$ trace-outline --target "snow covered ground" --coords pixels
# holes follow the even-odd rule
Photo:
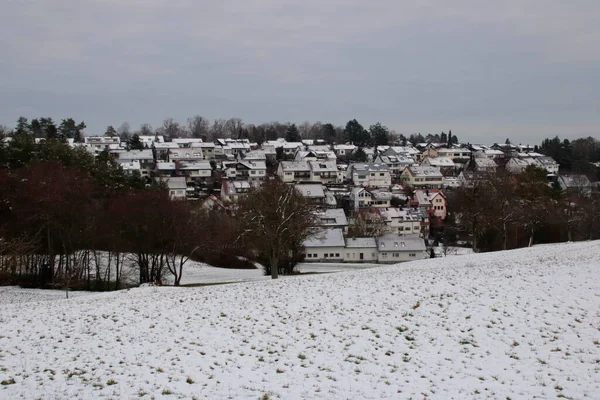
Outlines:
[[[66,300],[35,293],[3,302],[0,308],[0,399],[196,398],[201,399],[241,398],[414,399],[467,399],[600,398],[600,241],[529,248],[506,252],[457,256],[339,273],[191,288],[147,287],[118,292],[86,295]],[[0,292],[0,296],[12,296],[10,288]]]

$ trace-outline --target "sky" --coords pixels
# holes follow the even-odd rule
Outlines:
[[[512,142],[537,143],[546,137],[600,136],[600,0],[505,0],[501,2],[425,0],[293,0],[3,0],[0,16],[0,124],[13,126],[20,115],[30,118],[49,116],[57,120],[69,117],[87,122],[86,134],[103,134],[107,125],[117,126],[127,120],[134,129],[144,122],[156,127],[168,116],[182,122],[197,113],[209,119],[239,117],[247,123],[320,121],[343,125],[354,117],[366,127],[378,121],[400,133],[438,133],[450,129],[462,142],[491,143],[511,138]]]

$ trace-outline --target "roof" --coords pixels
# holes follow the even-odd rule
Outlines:
[[[486,168],[495,168],[498,166],[497,165],[494,160],[487,158],[474,158],[474,161],[477,167]]]
[[[308,248],[313,247],[344,247],[345,245],[342,229],[334,228],[336,229],[324,229],[313,235],[304,242],[304,247]]]
[[[314,172],[338,172],[338,169],[335,161],[309,161],[308,163],[310,167],[310,169]]]
[[[324,189],[322,184],[298,184],[294,186],[297,191],[305,197],[312,198],[324,198],[325,196]]]
[[[381,163],[373,163],[369,164],[352,164],[353,171],[357,171],[358,172],[363,171],[367,172],[384,171],[389,171],[389,167],[385,164]]]
[[[118,154],[118,158],[122,160],[134,160],[151,159],[155,158],[153,156],[152,150],[131,150],[129,151],[123,152],[119,152]]]
[[[346,248],[377,248],[377,244],[375,238],[371,237],[366,237],[362,238],[347,238],[346,241]]]
[[[393,234],[389,234],[377,238],[377,247],[379,251],[425,251],[426,249],[425,244],[423,239],[417,236],[411,235],[404,236],[400,236]]]
[[[164,180],[167,185],[169,189],[185,189],[187,188],[186,179],[185,177],[166,177],[168,178],[164,178]]]
[[[428,165],[438,167],[453,167],[456,165],[455,164],[450,157],[449,157],[441,156],[443,157],[439,157],[433,158],[428,157],[422,162],[424,163],[426,162],[425,166],[426,165]]]
[[[311,170],[307,161],[281,161],[280,164],[281,167],[284,172],[307,172]]]
[[[442,180],[442,173],[441,173],[439,168],[438,167],[428,166],[412,166],[405,168],[414,176],[421,176],[438,177]]]
[[[251,170],[266,170],[266,165],[265,161],[259,160],[242,160],[238,163],[246,167]]]
[[[564,175],[560,176],[559,180],[561,184],[561,187],[566,188],[575,188],[590,187],[592,182],[588,179],[586,175]]]
[[[328,209],[323,212],[317,214],[317,216],[320,220],[320,226],[348,226],[348,221],[346,216],[344,210],[340,208],[334,209]]]
[[[202,162],[184,162],[180,163],[179,168],[179,169],[184,170],[212,170],[212,168],[209,162],[204,161],[204,162],[200,161]]]
[[[156,169],[161,170],[175,170],[176,168],[176,164],[173,162],[157,162],[156,165]]]

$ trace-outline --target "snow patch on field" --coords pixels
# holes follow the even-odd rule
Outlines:
[[[212,398],[309,398],[431,398],[452,399],[478,398],[506,399],[557,398],[600,399],[600,242],[587,242],[429,260],[341,273],[193,288],[147,287],[111,293],[93,294],[65,300],[47,298],[37,290],[26,302],[5,302],[0,309],[0,398]]]

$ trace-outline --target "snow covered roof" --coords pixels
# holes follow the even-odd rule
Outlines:
[[[187,188],[186,179],[185,177],[166,177],[168,178],[164,178],[164,180],[167,185],[169,189],[185,189]]]
[[[345,243],[343,234],[342,229],[335,228],[333,229],[324,229],[315,234],[304,242],[304,247],[308,248],[315,247],[344,247]]]
[[[406,169],[410,171],[410,173],[414,176],[419,176],[438,177],[442,180],[442,175],[439,168],[438,167],[428,166],[410,166],[406,168]]]
[[[212,170],[212,168],[210,164],[210,162],[202,161],[198,161],[200,162],[181,162],[179,166],[179,169],[184,170]]]
[[[310,167],[310,169],[314,172],[338,172],[337,166],[335,161],[309,161],[308,163]]]
[[[323,226],[348,226],[348,221],[346,216],[344,210],[340,208],[334,209],[327,209],[323,212],[317,214],[317,216],[320,220],[320,224]]]
[[[392,251],[390,252],[399,251],[425,251],[426,247],[423,239],[417,236],[412,235],[404,236],[400,236],[393,234],[388,234],[390,235],[385,235],[378,238],[377,239],[378,250],[383,252]]]
[[[310,171],[310,167],[307,161],[281,161],[280,164],[281,167],[284,172],[308,172]]]
[[[325,196],[324,189],[322,184],[298,184],[294,186],[304,197],[311,198],[324,198]]]
[[[424,165],[427,165],[437,167],[453,167],[456,165],[450,157],[442,156],[441,157],[437,157],[433,158],[427,157],[423,162]]]
[[[498,166],[497,165],[494,160],[487,158],[475,158],[474,161],[477,167],[482,168],[495,168]]]
[[[353,171],[358,172],[370,172],[389,171],[389,168],[386,164],[382,163],[372,163],[370,164],[352,164]]]
[[[347,238],[346,241],[346,248],[377,248],[377,244],[375,238],[371,237],[364,237],[360,238]]]
[[[131,151],[119,152],[117,157],[121,160],[150,160],[154,158],[153,155],[152,150],[129,150]]]
[[[176,166],[177,165],[173,162],[157,162],[156,165],[156,169],[161,170],[175,170]]]

